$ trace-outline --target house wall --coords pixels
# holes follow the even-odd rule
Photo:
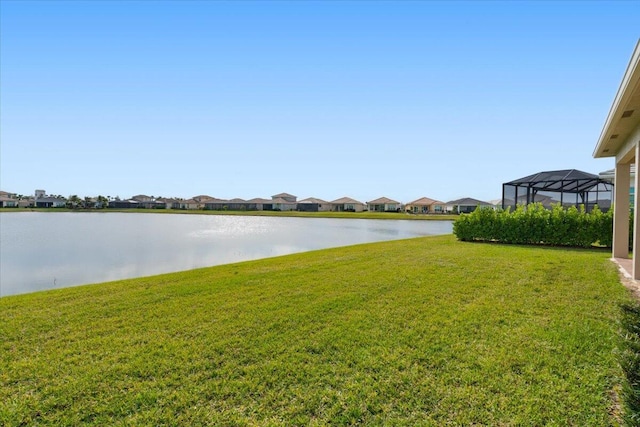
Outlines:
[[[429,205],[407,205],[405,210],[412,213],[417,214],[426,214],[431,212],[430,207]]]
[[[327,202],[325,203],[320,203],[318,206],[318,211],[321,212],[326,212],[331,211],[331,204]]]
[[[0,207],[7,208],[13,208],[18,207],[18,201],[19,200],[6,198],[7,199],[0,199]]]
[[[293,203],[274,203],[273,206],[273,210],[288,211],[292,211],[296,210],[297,204]]]
[[[369,211],[374,212],[397,212],[401,207],[402,206],[398,203],[399,204],[393,204],[388,203],[384,204],[368,204],[369,210]]]
[[[331,211],[340,212],[351,212],[349,211],[358,212],[363,212],[365,207],[365,205],[360,203],[356,203],[352,204],[348,203],[340,204],[335,204],[329,203],[330,209]]]

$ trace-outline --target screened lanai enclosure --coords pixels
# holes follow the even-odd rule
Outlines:
[[[609,181],[602,179],[598,176],[577,170],[568,170],[548,171],[538,173],[503,184],[502,208],[506,210],[509,206],[513,210],[519,205],[527,205],[533,203],[540,203],[547,208],[551,208],[555,204],[560,204],[565,207],[574,206],[579,208],[582,204],[587,211],[591,211],[596,204],[603,211],[607,211],[611,208],[613,196],[613,184]]]

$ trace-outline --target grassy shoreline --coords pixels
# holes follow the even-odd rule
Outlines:
[[[0,212],[48,212],[52,213],[59,212],[72,212],[105,213],[115,212],[120,213],[174,214],[209,215],[255,216],[295,217],[302,218],[329,218],[362,219],[405,220],[455,220],[459,215],[444,214],[417,215],[413,214],[389,212],[309,212],[287,211],[231,211],[197,210],[161,209],[103,209],[105,210],[87,209],[45,208],[22,208],[18,209],[10,208],[1,208]]]
[[[150,277],[0,298],[0,424],[79,425],[472,425],[619,425],[616,395],[624,381],[618,358],[620,305],[631,301],[606,253],[599,251],[458,243],[452,235],[344,247]]]

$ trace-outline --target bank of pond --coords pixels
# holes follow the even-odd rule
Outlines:
[[[0,254],[2,261],[0,272],[0,296],[177,271],[332,247],[371,242],[451,233],[452,221],[390,221],[361,219],[264,217],[220,215],[132,215],[127,213],[39,212],[2,213],[0,232]]]

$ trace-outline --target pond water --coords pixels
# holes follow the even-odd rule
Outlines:
[[[452,221],[375,220],[201,215],[110,213],[59,213],[22,212],[0,214],[0,296],[172,272],[339,246],[431,235],[451,234]]]

